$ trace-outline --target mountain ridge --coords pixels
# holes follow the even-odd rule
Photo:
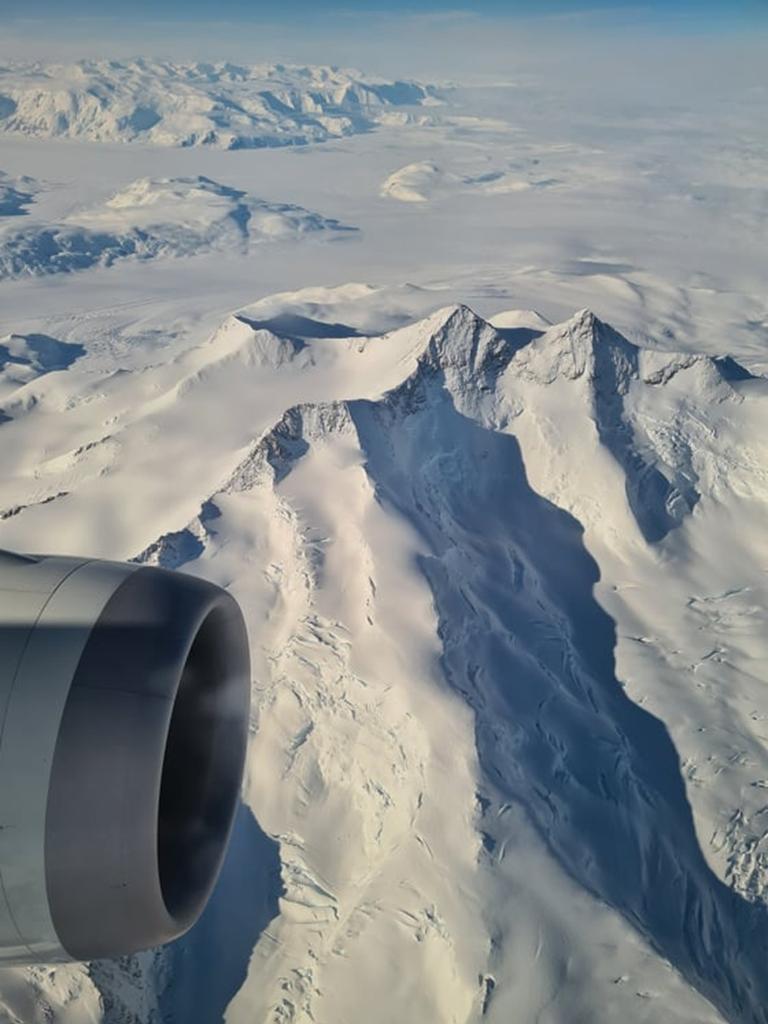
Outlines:
[[[282,64],[236,65],[225,62],[214,64],[139,59],[131,61],[102,60],[60,64],[9,62],[0,69],[0,131],[40,138],[79,138],[95,142],[134,142],[166,146],[209,146],[232,149],[308,144],[370,130],[392,116],[408,121],[407,108],[438,102],[434,88],[414,82],[380,79],[333,67]]]
[[[201,344],[134,372],[98,373],[88,355],[27,384],[36,402],[9,424],[4,458],[19,465],[3,497],[7,543],[24,551],[32,534],[55,529],[73,549],[105,522],[121,523],[124,556],[210,578],[231,589],[243,608],[252,634],[253,713],[243,815],[236,829],[237,872],[214,897],[213,918],[174,949],[89,968],[68,983],[75,1004],[102,992],[108,1024],[142,1024],[183,1004],[232,1021],[354,1018],[364,1000],[372,1024],[408,1019],[502,1022],[546,1014],[606,1022],[644,1016],[651,1024],[765,1024],[766,870],[761,856],[765,638],[759,611],[764,588],[759,528],[768,494],[764,463],[765,390],[718,360],[635,345],[587,311],[552,327],[528,313],[507,312],[499,329],[460,303],[382,333],[364,332],[370,288],[306,292],[234,311]],[[65,990],[39,983],[54,1003]],[[56,424],[56,434],[37,435],[40,422]]]

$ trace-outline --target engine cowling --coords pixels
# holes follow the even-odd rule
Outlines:
[[[190,928],[203,910],[221,868],[240,792],[248,728],[250,675],[247,635],[239,605],[227,591],[198,578],[153,567],[82,559],[0,554],[0,963],[52,962],[122,955],[170,941]]]

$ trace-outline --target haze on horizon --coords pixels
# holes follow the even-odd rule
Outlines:
[[[416,5],[406,2],[319,5],[309,0],[254,4],[241,0],[151,3],[147,0],[103,4],[90,0],[76,0],[65,7],[53,0],[32,4],[6,0],[0,7],[0,58],[77,59],[83,57],[128,57],[136,55],[205,60],[228,59],[246,62],[273,60],[354,66],[383,75],[437,76],[478,81],[523,74],[566,74],[577,91],[587,82],[610,93],[614,84],[653,88],[657,78],[678,88],[693,74],[699,88],[733,87],[766,81],[764,56],[768,30],[768,6],[760,0],[678,0],[668,3],[656,0],[622,3],[615,0],[586,0],[582,3],[486,0],[470,5],[437,0]]]

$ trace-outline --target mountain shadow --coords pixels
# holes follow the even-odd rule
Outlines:
[[[435,597],[445,677],[475,712],[477,751],[490,793],[525,806],[545,844],[569,875],[598,899],[617,909],[682,976],[734,1024],[765,1024],[768,1020],[768,910],[749,902],[721,882],[707,865],[698,841],[675,747],[664,723],[627,698],[615,669],[616,624],[594,599],[600,570],[584,545],[583,528],[577,520],[536,493],[529,485],[519,444],[513,436],[487,429],[460,413],[440,376],[411,385],[406,404],[403,389],[380,400],[349,403],[378,499],[396,508],[419,532],[428,548],[420,563]]]
[[[85,347],[78,343],[64,342],[42,334],[30,334],[22,336],[11,336],[0,342],[0,371],[4,371],[8,365],[30,366],[38,376],[49,372],[67,369],[78,359],[85,354]]]
[[[279,912],[278,900],[283,891],[280,873],[279,845],[262,831],[249,808],[241,803],[236,817],[230,844],[220,877],[209,904],[193,929],[169,947],[170,983],[160,997],[162,1019],[169,1024],[222,1024],[226,1008],[245,982],[253,949],[262,933]]]

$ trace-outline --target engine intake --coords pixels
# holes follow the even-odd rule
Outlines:
[[[223,860],[240,790],[248,729],[250,678],[247,636],[240,608],[229,593],[199,578],[151,567],[70,558],[0,555],[0,962],[24,963],[90,959],[125,954],[172,940],[192,926],[207,902]]]

